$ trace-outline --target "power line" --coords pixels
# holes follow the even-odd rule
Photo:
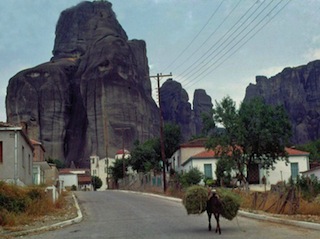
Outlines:
[[[241,2],[241,0],[233,7],[233,8],[229,13],[222,21],[206,39],[199,47],[195,50],[179,65],[175,68],[172,70],[175,71],[178,69],[187,62],[194,57],[194,56],[215,34],[227,20],[232,14],[239,5]]]
[[[257,23],[253,29],[252,29],[234,45],[217,60],[207,68],[208,69],[200,73],[192,80],[188,82],[185,86],[191,87],[191,86],[200,81],[201,80],[195,81],[197,79],[204,74],[205,74],[206,71],[207,73],[204,77],[211,73],[212,73],[212,71],[216,69],[220,66],[233,55],[243,46],[247,43],[259,32],[287,6],[290,2],[290,0],[288,0],[286,4],[285,4],[277,11],[275,15],[274,15],[266,22],[256,31],[237,48],[226,58],[222,61],[214,68],[209,72],[207,72],[207,71],[220,60],[228,53],[238,45],[244,38],[248,36],[248,34],[252,32],[265,18],[269,16],[269,14],[264,17],[258,24]],[[270,12],[270,13],[277,7],[282,3],[280,1]],[[193,82],[192,84],[190,83]]]
[[[220,66],[235,53],[239,49],[244,45],[266,26],[269,22],[281,12],[283,8],[289,4],[290,0],[288,2],[282,6],[280,10],[275,14],[256,31],[252,34],[251,34],[255,29],[261,25],[264,20],[272,14],[272,12],[284,1],[279,1],[276,5],[263,16],[258,23],[254,25],[253,22],[257,20],[262,14],[270,5],[274,1],[272,1],[258,13],[250,23],[246,25],[245,24],[262,5],[265,1],[258,5],[254,12],[241,23],[241,25],[228,36],[230,40],[226,40],[225,44],[220,44],[216,49],[220,51],[217,54],[213,55],[213,52],[200,63],[204,63],[211,55],[210,61],[205,62],[205,67],[214,59],[220,54],[223,54],[206,69],[202,71],[203,67],[194,71],[195,64],[190,66],[187,71],[184,72],[184,74],[191,71],[192,72],[187,79],[180,81],[182,82],[187,81],[187,87],[193,85],[198,82],[199,82],[198,78],[206,73],[206,76],[214,70]],[[225,38],[229,34],[233,28],[238,25],[241,21],[252,9],[257,2],[256,2],[243,14],[237,22],[220,38],[218,42]],[[246,41],[242,44],[234,51],[231,54],[227,55],[229,53],[243,41]],[[245,34],[242,38],[241,36],[247,28],[249,28],[252,24],[253,26]],[[200,72],[193,80],[187,80],[190,78],[198,72]],[[204,55],[197,59],[195,62],[199,61],[208,54],[204,54]],[[218,44],[216,42],[210,49],[210,50]],[[204,42],[198,49],[200,49],[204,44]],[[167,97],[163,93],[163,98]],[[178,79],[182,77],[183,76],[178,76]],[[216,65],[213,70],[211,68]],[[235,35],[238,31],[239,33]],[[241,38],[238,40],[239,36]],[[226,51],[223,53],[224,49]],[[229,37],[233,37],[232,39]]]
[[[168,65],[163,71],[165,71],[175,63],[189,48],[200,35],[202,32],[206,27],[212,19],[216,14],[220,8],[223,3],[223,0],[222,0],[217,8],[209,18],[205,24],[201,29],[189,43],[181,52],[173,61],[169,64]]]
[[[230,33],[232,29],[240,23],[242,19],[243,18],[248,14],[255,5],[256,3],[253,4],[240,18],[221,38],[214,44],[213,44],[205,54],[196,60],[197,64],[189,67],[185,74],[189,74],[192,69],[197,67],[204,63],[207,59],[215,53],[215,56],[219,54],[212,50],[218,50],[229,41],[230,37],[232,37],[241,27],[245,26],[245,23],[252,17],[256,10],[257,10],[262,6],[264,2],[261,4],[259,4],[257,9],[251,14],[245,20],[236,30],[234,30],[226,41],[223,41],[228,34],[229,33]],[[255,18],[247,25],[245,29],[265,10],[272,2],[272,0],[264,9],[257,14],[256,18]],[[195,71],[198,72],[208,64],[208,61],[206,64],[201,66],[200,68]],[[192,77],[195,73],[194,71],[189,77]],[[185,77],[183,73],[181,77]],[[200,62],[201,58],[203,60]],[[220,43],[218,46],[216,45]],[[242,33],[243,31],[239,32]],[[204,56],[209,55],[206,57]],[[222,50],[218,51],[221,52],[221,51]]]

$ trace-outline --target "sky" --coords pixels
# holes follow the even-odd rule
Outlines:
[[[147,55],[151,75],[161,74],[166,75],[172,73],[172,78],[181,83],[187,92],[192,103],[194,89],[205,89],[207,94],[211,96],[213,103],[218,102],[224,97],[229,96],[239,105],[244,98],[246,88],[250,83],[255,84],[255,76],[260,75],[271,77],[280,72],[286,67],[294,67],[307,64],[308,62],[320,59],[320,0],[110,0],[118,20],[130,39],[140,39],[145,41],[147,46]],[[0,121],[6,121],[5,103],[6,89],[10,78],[20,71],[49,61],[52,56],[52,51],[54,44],[56,24],[62,11],[83,1],[76,0],[0,0]],[[156,102],[156,81],[151,79],[153,87],[153,95]],[[162,77],[161,84],[168,78]]]

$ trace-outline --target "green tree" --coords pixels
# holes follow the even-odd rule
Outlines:
[[[139,172],[146,172],[150,170],[152,168],[159,168],[160,162],[160,156],[158,151],[157,153],[158,145],[158,140],[154,139],[145,142],[145,143],[141,144],[137,141],[135,142],[134,147],[134,148],[131,153],[130,164],[131,165],[133,170],[137,170]]]
[[[311,142],[301,145],[297,145],[296,148],[300,150],[309,152],[310,154],[310,162],[320,162],[320,139],[313,142]]]
[[[49,163],[55,164],[58,169],[65,168],[66,166],[66,164],[62,161],[58,159],[52,159],[50,156],[49,158],[45,160]]]
[[[115,160],[113,165],[109,167],[113,180],[117,183],[119,179],[123,179],[124,178],[126,173],[128,169],[129,159],[123,158],[125,159],[121,158],[123,159],[119,159]],[[123,170],[123,161],[124,159],[125,169],[126,170]]]
[[[92,176],[91,182],[93,186],[94,190],[95,191],[100,188],[101,188],[102,184],[102,180],[97,176]]]
[[[166,123],[164,126],[164,142],[165,154],[166,158],[168,158],[172,156],[173,154],[178,148],[181,141],[181,134],[180,127],[177,125],[169,123]]]
[[[240,178],[245,181],[244,172],[246,168],[249,175],[248,166],[255,163],[259,163],[261,167],[268,169],[273,167],[274,163],[278,160],[287,158],[285,148],[291,136],[291,127],[287,116],[284,110],[281,106],[273,106],[265,104],[262,99],[257,98],[245,103],[242,103],[238,111],[235,103],[230,97],[224,97],[221,102],[216,102],[216,106],[213,110],[213,115],[212,119],[216,125],[223,125],[224,131],[217,131],[208,139],[207,147],[215,150],[217,154],[235,162]]]
[[[235,161],[233,160],[231,160],[227,157],[222,157],[218,159],[216,166],[216,170],[215,172],[217,180],[217,184],[221,186],[224,185],[229,185],[231,181],[231,174],[232,170],[236,168],[235,165]]]
[[[162,160],[161,155],[161,146],[159,138],[155,138],[147,141],[141,144],[137,140],[134,144],[134,147],[131,153],[130,165],[131,165],[133,169],[139,172],[146,172],[152,169],[161,171],[161,164]],[[166,158],[170,157],[175,152],[179,145],[181,136],[180,130],[179,126],[172,124],[164,124],[164,146],[165,154]]]
[[[180,181],[183,187],[188,187],[192,185],[196,185],[200,183],[200,182],[203,178],[203,174],[201,172],[198,168],[193,168],[187,172],[180,175]]]

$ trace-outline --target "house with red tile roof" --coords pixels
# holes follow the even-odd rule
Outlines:
[[[64,168],[59,170],[59,176],[60,188],[64,190],[69,188],[69,189],[75,186],[77,190],[92,190],[91,178],[90,169],[80,168]]]
[[[288,181],[291,176],[295,180],[297,176],[303,174],[301,173],[309,170],[309,153],[292,148],[285,148],[288,155],[288,163],[284,160],[280,160],[275,163],[273,169],[264,169],[258,164],[254,167],[250,167],[250,173],[251,175],[249,183],[258,184],[262,184],[262,178],[265,177],[267,185],[274,184],[280,181]],[[201,152],[196,152],[201,149],[200,145],[199,148],[195,147],[195,153],[187,158],[188,159],[183,158],[182,162],[178,168],[182,171],[188,171],[193,168],[197,168],[203,173],[206,178],[216,179],[215,170],[216,172],[216,164],[219,158],[213,150],[207,150],[203,148]],[[187,152],[191,154],[193,147],[189,147]],[[182,150],[186,149],[181,147],[176,153]],[[179,155],[178,153],[173,155]],[[176,163],[175,166],[178,166]],[[172,163],[173,161],[169,161]]]
[[[184,170],[184,168],[183,164],[192,156],[202,152],[206,150],[205,148],[205,144],[207,140],[206,138],[198,138],[200,139],[195,139],[186,143],[181,144],[176,152],[168,159],[168,163],[169,163],[171,169],[175,170],[176,172],[180,172]]]
[[[188,171],[193,168],[197,168],[203,173],[205,178],[217,179],[216,178],[215,172],[216,170],[216,164],[218,160],[218,156],[217,158],[214,150],[206,150],[192,156],[182,164],[186,171]]]
[[[267,184],[275,184],[280,181],[284,181],[288,182],[291,176],[293,180],[296,180],[298,175],[301,176],[303,171],[309,170],[309,152],[298,150],[294,148],[290,148],[286,147],[285,149],[288,155],[288,162],[284,161],[285,160],[280,160],[275,163],[273,169],[266,170],[261,168],[259,168],[259,180],[260,184],[262,181],[262,177],[265,176],[267,181]]]

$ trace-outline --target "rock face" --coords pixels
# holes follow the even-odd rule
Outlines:
[[[267,77],[261,76],[257,76],[255,85],[251,84],[247,87],[244,101],[250,100],[254,97],[260,96],[265,99],[266,103],[274,105],[283,105],[289,116],[292,124],[293,134],[292,143],[297,144],[301,144],[316,140],[320,138],[320,61],[318,60],[309,63],[305,65],[293,68],[286,68],[280,73],[268,79]]]
[[[7,89],[6,105],[7,121],[14,124],[26,123],[30,137],[43,143],[46,150],[46,157],[63,160],[70,165],[72,161],[78,166],[87,167],[89,163],[89,156],[94,154],[104,158],[108,150],[109,157],[113,157],[118,149],[122,147],[123,140],[126,148],[130,148],[134,140],[144,141],[157,136],[159,131],[158,109],[151,95],[151,83],[148,77],[149,72],[145,41],[139,40],[129,40],[125,32],[119,24],[113,11],[111,3],[94,1],[96,2],[84,2],[62,12],[57,25],[53,56],[50,61],[32,68],[20,72],[10,79]]]
[[[213,107],[212,100],[210,96],[206,94],[205,90],[201,89],[196,89],[194,93],[193,102],[194,120],[196,134],[198,135],[202,133],[203,124],[202,121],[202,114],[209,114],[211,111]]]
[[[207,95],[204,90],[195,90],[194,94],[193,105],[193,110],[189,101],[189,97],[186,91],[182,87],[180,83],[175,81],[169,78],[161,87],[160,91],[162,112],[164,121],[176,124],[180,126],[181,133],[183,143],[189,140],[193,135],[197,135],[201,134],[202,126],[202,119],[201,117],[202,113],[208,113],[211,111],[212,107],[211,97]]]

